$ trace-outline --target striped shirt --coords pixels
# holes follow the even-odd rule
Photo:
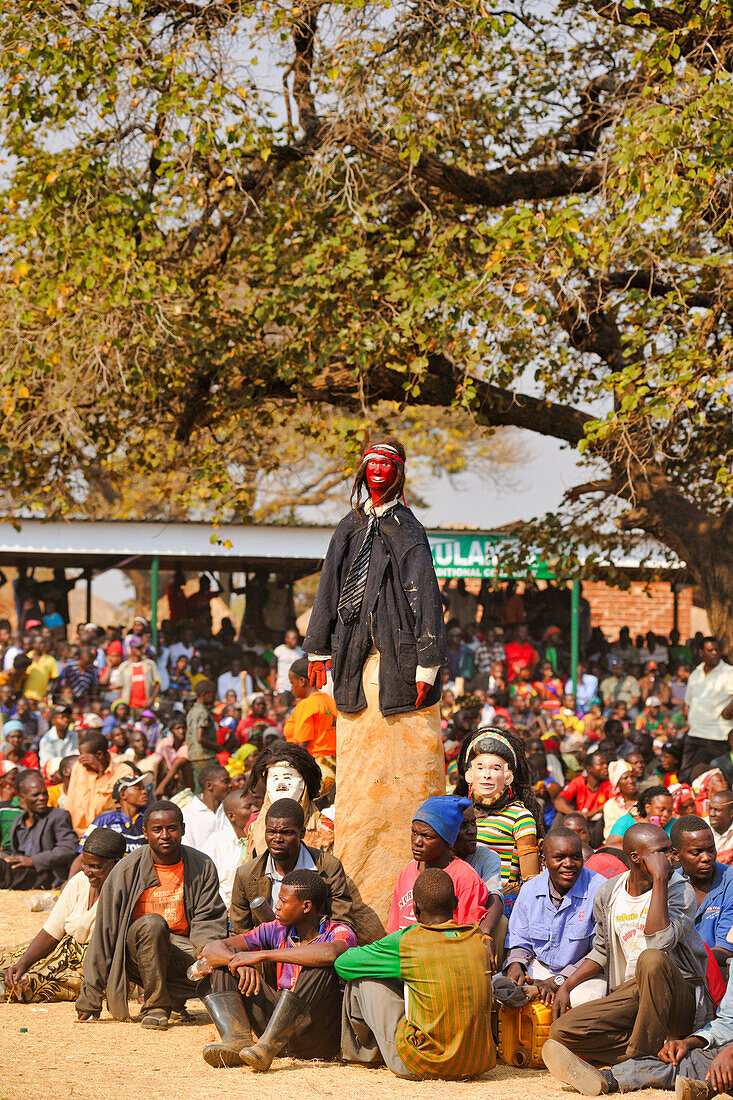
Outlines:
[[[520,802],[513,802],[502,810],[491,813],[490,807],[484,808],[476,806],[478,844],[486,845],[499,855],[501,861],[502,883],[505,887],[510,881],[521,880],[517,841],[524,837],[533,839],[536,843],[537,830],[535,820],[530,811]]]
[[[417,924],[393,933],[371,945],[347,950],[335,961],[335,970],[344,981],[362,978],[397,978],[405,982],[407,1009],[395,1032],[395,1047],[404,1065],[419,1079],[460,1079],[480,1076],[496,1064],[496,1053],[490,1025],[491,1001],[491,981],[486,946],[476,926],[459,925],[453,921],[430,927]]]

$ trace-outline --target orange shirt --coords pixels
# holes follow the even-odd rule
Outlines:
[[[133,920],[147,914],[153,913],[162,916],[171,932],[186,936],[189,931],[189,924],[186,917],[184,903],[184,869],[182,860],[175,865],[170,866],[154,864],[159,885],[146,889],[139,897],[133,913]]]
[[[327,756],[336,754],[336,706],[332,696],[322,692],[313,692],[310,696],[298,702],[286,723],[283,731],[287,741],[303,744],[313,756]]]
[[[106,770],[100,775],[90,771],[77,762],[72,769],[65,806],[72,818],[72,825],[80,837],[97,816],[104,812],[115,808],[112,791],[115,782],[119,778],[130,773],[131,768],[128,762],[119,762],[112,758]]]

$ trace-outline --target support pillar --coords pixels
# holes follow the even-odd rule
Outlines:
[[[156,555],[152,560],[151,567],[151,638],[153,647],[157,649],[158,635],[158,598],[159,576],[159,559]]]
[[[580,598],[580,582],[577,580],[572,580],[571,609],[571,677],[573,694],[577,697],[578,675],[579,643],[579,620]]]

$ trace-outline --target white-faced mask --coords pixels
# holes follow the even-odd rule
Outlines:
[[[305,787],[304,781],[300,774],[292,765],[285,763],[276,763],[269,767],[267,771],[266,792],[271,804],[281,798],[287,798],[299,802],[304,791]]]
[[[466,778],[474,798],[479,803],[490,804],[498,799],[503,793],[506,788],[512,784],[514,777],[514,773],[508,764],[498,755],[487,753],[476,753],[466,771]]]

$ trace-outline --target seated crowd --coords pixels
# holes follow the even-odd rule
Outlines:
[[[587,1095],[666,1087],[687,1100],[702,1100],[733,1085],[733,843],[733,672],[715,639],[631,638],[626,630],[610,645],[597,630],[588,636],[573,690],[563,631],[545,626],[534,639],[524,621],[476,628],[450,619],[441,711],[446,763],[446,791],[412,808],[411,860],[391,885],[392,899],[383,939],[359,944],[349,881],[333,851],[333,803],[338,776],[335,705],[327,690],[313,690],[294,629],[274,649],[226,628],[212,636],[204,584],[185,619],[167,625],[156,650],[146,620],[105,632],[88,623],[69,644],[64,626],[39,609],[15,636],[1,622],[3,743],[0,758],[0,889],[62,890],[41,929],[29,943],[0,953],[4,998],[27,1003],[72,1000],[79,1019],[92,1024],[105,1008],[115,1018],[130,1019],[136,986],[141,1027],[163,1030],[188,1018],[187,1001],[200,997],[218,1034],[201,1052],[208,1065],[268,1071],[277,1055],[383,1066],[404,1079],[471,1078],[493,1069],[497,1056],[491,1004],[513,1013],[536,1000],[551,1020],[544,1062],[557,1079]],[[517,594],[508,589],[501,610],[516,613]]]

